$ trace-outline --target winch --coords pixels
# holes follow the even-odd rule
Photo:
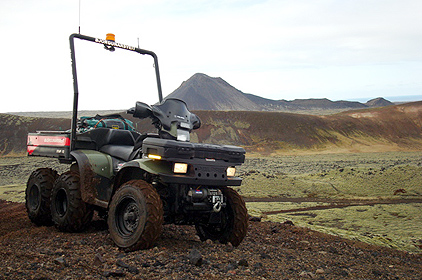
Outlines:
[[[202,187],[194,189],[194,188],[189,189],[186,200],[192,205],[193,209],[198,210],[210,210],[210,207],[212,207],[212,211],[217,213],[220,212],[222,207],[225,206],[224,197],[220,189],[209,189],[205,187]]]

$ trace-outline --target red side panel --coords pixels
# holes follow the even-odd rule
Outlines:
[[[40,132],[38,133],[29,133],[27,141],[27,149],[28,155],[47,156],[52,156],[57,157],[64,153],[64,149],[69,149],[70,145],[70,134],[60,134],[52,132]]]

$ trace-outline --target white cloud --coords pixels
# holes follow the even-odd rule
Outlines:
[[[169,0],[145,1],[124,0],[118,1],[81,0],[81,34],[103,38],[108,31],[115,33],[117,42],[136,46],[139,38],[141,48],[153,50],[159,55],[164,95],[168,94],[196,72],[202,72],[211,76],[220,76],[242,91],[275,99],[313,98],[348,99],[358,96],[376,97],[388,91],[389,95],[421,95],[422,55],[420,51],[422,44],[422,20],[418,13],[422,8],[422,2],[416,0],[390,1],[363,0],[353,1],[327,0],[269,1],[221,0],[217,1]],[[1,1],[0,6],[0,30],[3,40],[0,53],[2,82],[1,87],[3,94],[10,94],[10,102],[1,104],[0,112],[26,110],[69,110],[72,106],[72,84],[68,37],[71,33],[78,32],[79,18],[79,0],[51,1],[20,0],[16,1]],[[92,95],[96,99],[86,99],[87,106],[97,106],[111,108],[124,108],[142,98],[133,92],[148,92],[148,97],[157,94],[153,84],[144,90],[140,89],[146,79],[137,79],[138,57],[132,69],[132,59],[118,58],[122,52],[108,56],[107,52],[97,51],[87,56],[93,59],[104,60],[104,55],[115,64],[122,62],[124,68],[137,70],[115,72],[113,77],[109,76],[111,71],[100,72],[105,66],[87,70],[81,69],[85,59],[79,59],[81,85]],[[121,92],[116,101],[112,97],[101,98],[100,93],[108,89],[113,93]],[[135,82],[130,86],[127,80],[113,86],[108,83],[124,76]],[[108,98],[114,101],[107,105]],[[124,92],[131,92],[126,98]]]

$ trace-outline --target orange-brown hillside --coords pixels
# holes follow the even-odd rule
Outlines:
[[[197,133],[200,141],[214,143],[232,143],[249,147],[253,150],[257,149],[269,151],[278,149],[287,151],[291,149],[331,149],[335,147],[350,151],[358,151],[365,150],[365,147],[376,146],[384,147],[388,150],[413,149],[422,149],[422,102],[414,102],[406,104],[372,109],[356,110],[328,116],[319,116],[273,112],[229,112],[197,111],[203,122],[202,128]]]
[[[250,151],[272,152],[278,150],[289,153],[292,149],[304,151],[310,150],[327,151],[373,151],[377,149],[384,150],[422,150],[422,101],[399,105],[370,109],[357,110],[326,116],[320,116],[274,112],[242,111],[196,111],[202,122],[202,127],[194,132],[192,136],[192,141],[220,144],[230,144],[244,146]],[[26,134],[38,130],[65,130],[70,128],[70,119],[33,118],[23,117],[4,114],[0,114],[0,155],[6,155],[12,153],[25,153]],[[149,120],[136,121],[140,132],[151,131]]]

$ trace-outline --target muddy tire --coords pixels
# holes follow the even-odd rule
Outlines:
[[[27,182],[27,185],[25,193],[25,204],[27,211],[29,219],[35,224],[39,226],[49,226],[53,225],[50,208],[50,202],[51,192],[53,185],[55,181],[58,176],[57,171],[50,168],[41,168],[32,172]]]
[[[92,205],[87,204],[82,200],[80,186],[80,178],[78,172],[68,171],[57,178],[52,191],[51,200],[51,209],[52,219],[55,225],[60,231],[71,232],[79,232],[83,230],[88,226],[92,219],[93,213]]]
[[[163,208],[161,199],[157,192],[151,185],[144,181],[140,180],[132,180],[120,187],[113,196],[109,209],[108,218],[108,223],[110,235],[117,246],[127,251],[131,251],[151,248],[160,235],[162,230],[163,218]]]
[[[248,216],[245,203],[241,196],[233,189],[227,187],[222,189],[223,194],[226,198],[226,207],[221,210],[221,224],[196,224],[196,230],[201,240],[203,241],[210,239],[214,241],[217,240],[224,244],[230,243],[236,247],[240,245],[246,235],[248,226]]]

